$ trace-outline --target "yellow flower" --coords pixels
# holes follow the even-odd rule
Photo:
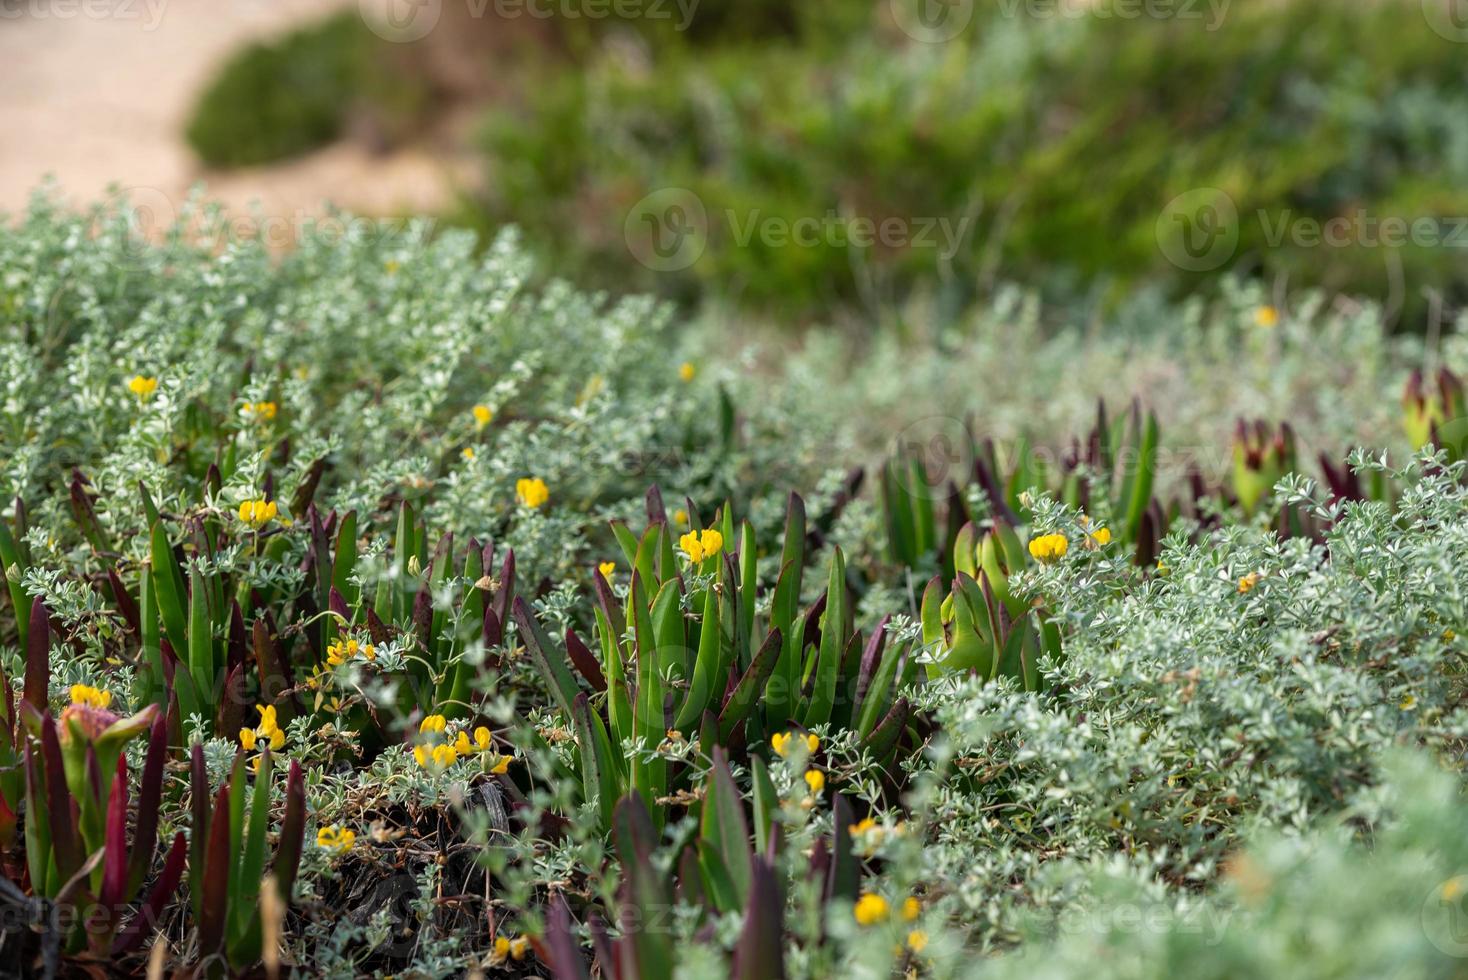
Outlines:
[[[1400,700],[1399,708],[1403,711],[1411,711],[1415,709],[1417,702],[1413,694],[1409,693]]]
[[[820,747],[820,740],[815,734],[807,734],[805,738],[807,746],[809,752],[813,753]]]
[[[678,525],[686,525],[689,519],[686,510],[680,508],[675,510],[673,517],[674,523]]]
[[[1057,560],[1065,555],[1068,550],[1068,540],[1063,534],[1053,533],[1034,538],[1029,542],[1028,550],[1033,557],[1043,563],[1047,563]]]
[[[889,913],[889,905],[881,895],[866,893],[860,896],[854,907],[854,916],[859,925],[868,926],[886,921]]]
[[[928,937],[925,931],[921,930],[912,930],[908,933],[907,940],[907,946],[914,953],[921,953],[926,947],[928,943]]]
[[[352,849],[356,836],[354,831],[334,825],[319,828],[316,840],[318,847],[341,854]]]
[[[602,576],[609,581],[616,568],[615,562],[609,561],[598,564],[598,570]]]
[[[474,750],[472,746],[467,732],[460,730],[457,734],[456,739],[453,746],[457,754],[464,755],[470,754]]]
[[[907,921],[911,922],[917,919],[921,913],[921,903],[916,897],[908,897],[905,901],[903,907],[903,918]]]
[[[146,400],[151,397],[158,387],[158,382],[156,378],[136,375],[127,382],[127,389],[141,401]]]
[[[473,447],[464,447],[461,451],[461,456],[466,460],[472,461],[477,456]]]
[[[76,684],[71,686],[69,693],[72,703],[100,709],[106,709],[110,707],[113,697],[112,692],[83,684]]]
[[[1258,572],[1252,572],[1238,579],[1237,588],[1238,594],[1245,594],[1254,589],[1262,577],[1262,573]]]
[[[239,732],[239,738],[242,748],[246,751],[254,751],[257,746],[257,735],[254,729],[242,728]]]
[[[444,732],[447,724],[445,716],[438,714],[426,716],[420,723],[419,732],[426,734],[430,733],[439,734]]]
[[[486,727],[480,726],[475,729],[473,734],[475,745],[477,750],[482,751],[489,749],[492,743],[492,738],[490,730]]]
[[[678,372],[680,379],[685,382],[691,382],[696,375],[696,367],[690,362],[683,362],[679,367]]]
[[[823,773],[817,770],[809,770],[804,775],[804,779],[812,794],[818,794],[823,791],[825,784],[825,777]]]
[[[700,532],[690,531],[680,537],[680,546],[694,564],[700,563],[706,558],[716,555],[722,550],[723,540],[721,532],[711,529],[706,529]]]
[[[495,941],[491,958],[491,965],[501,965],[508,959],[519,961],[524,960],[531,950],[530,941],[524,937],[518,937],[511,939],[504,936],[498,936]]]
[[[388,276],[392,276],[396,274],[400,267],[400,263],[396,260],[388,259],[384,264],[384,269]]]
[[[279,751],[285,745],[285,735],[282,729],[276,728],[267,734],[269,738],[269,747],[274,751]]]
[[[259,732],[268,735],[278,730],[277,711],[275,705],[258,705],[257,710],[260,716]]]
[[[499,775],[507,774],[509,764],[511,760],[511,756],[497,756],[495,762],[490,766],[488,771],[492,774]]]
[[[1276,326],[1279,321],[1279,312],[1273,305],[1265,305],[1257,308],[1254,312],[1254,322],[1259,328],[1270,329]]]
[[[1097,546],[1104,546],[1110,543],[1112,537],[1109,528],[1102,527],[1088,533],[1088,538]]]
[[[244,402],[240,410],[241,416],[248,421],[261,422],[271,421],[275,419],[277,414],[277,406],[275,402],[268,401],[260,402]]]
[[[771,745],[777,755],[784,757],[788,754],[792,733],[777,733],[771,737]]]
[[[698,532],[690,531],[680,537],[680,547],[693,563],[697,564],[703,560],[704,555]]]
[[[872,818],[867,817],[850,827],[849,832],[854,841],[859,841],[865,851],[873,851],[880,846],[885,837],[886,830]]]
[[[452,766],[458,759],[458,753],[453,745],[442,744],[430,748],[423,745],[415,746],[413,750],[414,759],[420,767],[436,772],[440,772]]]
[[[254,529],[259,529],[278,516],[278,506],[276,501],[258,500],[246,500],[240,504],[238,512],[239,520]]]
[[[488,426],[493,421],[494,415],[493,410],[488,406],[484,404],[478,404],[473,407],[472,412],[475,423],[476,429],[481,430]]]
[[[520,503],[527,508],[534,509],[541,507],[548,500],[549,494],[547,486],[541,478],[520,478],[516,484],[516,494]]]

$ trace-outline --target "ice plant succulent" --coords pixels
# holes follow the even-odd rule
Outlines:
[[[95,957],[119,957],[137,948],[152,932],[180,882],[186,853],[185,834],[178,832],[142,906],[123,927],[127,907],[152,873],[167,757],[167,722],[153,705],[131,719],[116,721],[97,736],[80,733],[75,714],[65,723],[59,736],[55,720],[26,703],[22,709],[28,731],[23,758],[27,800],[26,864],[33,891],[62,905],[90,910],[60,937],[65,949],[75,952],[86,946]],[[128,833],[129,775],[122,744],[145,729],[150,729],[132,832]],[[106,708],[82,702],[71,707],[110,716]]]
[[[583,802],[599,801],[604,827],[610,827],[613,801],[635,790],[661,826],[671,799],[692,791],[691,775],[678,757],[689,742],[705,754],[716,745],[786,746],[781,734],[817,746],[814,736],[788,734],[815,729],[853,733],[874,759],[884,760],[917,742],[905,686],[915,682],[919,668],[908,641],[888,643],[889,620],[882,620],[867,638],[857,627],[842,549],[832,548],[824,592],[809,609],[800,609],[807,533],[803,500],[791,494],[778,575],[767,601],[760,599],[755,534],[751,524],[736,525],[727,506],[705,530],[682,535],[683,549],[700,562],[693,577],[679,560],[674,535],[655,487],[648,494],[649,525],[640,538],[619,521],[611,525],[632,574],[625,593],[614,591],[600,572],[595,573],[595,641],[588,645],[572,628],[566,631],[564,649],[551,639],[523,600],[515,601],[512,613],[527,654],[546,684],[563,725],[575,730]],[[619,747],[630,743],[646,747],[625,760]],[[668,737],[669,728],[689,735],[686,742]],[[738,542],[738,549],[725,550],[724,541]],[[578,673],[592,690],[581,689]]]
[[[1262,420],[1249,423],[1240,418],[1236,424],[1233,451],[1233,490],[1240,504],[1246,512],[1253,512],[1264,496],[1269,493],[1280,478],[1296,469],[1295,433],[1287,422],[1275,428]]]
[[[202,746],[194,744],[191,759],[191,792],[192,820],[189,867],[190,885],[200,962],[219,957],[235,973],[243,972],[260,960],[265,936],[262,907],[268,901],[283,909],[290,901],[305,836],[305,776],[297,760],[291,763],[285,787],[285,806],[279,829],[271,878],[264,874],[269,849],[273,767],[271,752],[264,752],[251,787],[243,752],[236,755],[228,780],[211,794]],[[267,898],[260,893],[267,880],[275,892]]]
[[[1465,386],[1454,373],[1442,367],[1429,382],[1420,370],[1414,371],[1409,378],[1403,397],[1404,428],[1414,449],[1436,444],[1448,450],[1450,459],[1459,459],[1468,454],[1468,406],[1465,402]]]

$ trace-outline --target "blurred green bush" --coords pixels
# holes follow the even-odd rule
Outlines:
[[[251,166],[290,158],[327,144],[344,134],[353,112],[364,112],[382,131],[403,130],[426,108],[425,82],[391,68],[381,41],[354,10],[346,11],[271,40],[249,44],[228,60],[200,97],[185,128],[188,142],[204,163],[219,167]]]
[[[1046,282],[1162,277],[1181,286],[1224,267],[1288,276],[1290,283],[1366,292],[1412,309],[1430,288],[1460,299],[1468,282],[1452,245],[1379,245],[1383,219],[1444,219],[1432,233],[1447,238],[1468,207],[1468,64],[1461,47],[1434,33],[1414,5],[1236,1],[1216,25],[1201,8],[1196,19],[1041,18],[986,4],[960,36],[944,44],[920,44],[864,4],[866,28],[853,31],[845,3],[822,5],[826,21],[751,45],[657,32],[640,59],[611,44],[581,69],[554,72],[529,105],[493,111],[483,133],[493,179],[465,216],[474,224],[519,223],[560,273],[617,289],[652,288],[683,300],[714,292],[784,316],[801,316],[840,301],[878,302],[930,283],[960,302],[994,275]],[[623,225],[645,195],[668,186],[693,191],[708,215],[708,248],[688,269],[653,273],[633,260]],[[1166,207],[1175,197],[1197,188],[1221,188],[1236,205],[1238,241],[1216,268],[1188,270],[1168,261]],[[932,244],[854,247],[826,228],[857,217],[900,220],[911,237],[928,231]],[[789,245],[748,230],[790,226],[801,218],[818,222],[814,245]],[[1346,219],[1343,244],[1312,244],[1302,220]]]

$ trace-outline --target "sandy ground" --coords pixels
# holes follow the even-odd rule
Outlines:
[[[353,210],[376,214],[433,211],[447,204],[464,168],[431,148],[410,148],[376,157],[359,145],[342,143],[283,165],[220,174],[208,173],[195,159],[180,135],[193,99],[220,61],[244,41],[273,34],[345,6],[356,6],[355,0],[0,0],[0,212],[16,212],[46,176],[55,176],[66,199],[78,204],[102,199],[109,184],[118,183],[160,210],[179,205],[193,185],[204,180],[209,195],[237,208],[257,203],[269,214],[294,218],[319,213],[326,198]]]

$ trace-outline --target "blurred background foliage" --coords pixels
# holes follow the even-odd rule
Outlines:
[[[900,30],[891,3],[851,0],[798,4],[704,0],[681,31],[675,7],[669,19],[590,20],[469,17],[409,46],[383,42],[352,12],[236,55],[200,99],[187,132],[200,156],[220,166],[283,158],[340,137],[362,118],[373,139],[399,141],[448,104],[472,106],[484,179],[444,218],[484,230],[516,223],[553,274],[618,292],[650,290],[692,305],[711,298],[765,318],[798,323],[844,308],[880,312],[919,293],[952,316],[1000,280],[1023,282],[1058,297],[1095,289],[1110,297],[1152,282],[1179,293],[1200,287],[1217,269],[1189,273],[1170,263],[1158,242],[1158,220],[1171,199],[1196,188],[1221,188],[1237,206],[1239,243],[1226,267],[1271,281],[1376,296],[1414,328],[1434,292],[1453,305],[1468,293],[1467,234],[1451,221],[1468,210],[1468,57],[1429,27],[1416,3],[1324,0],[1232,0],[1217,19],[1203,3],[1190,18],[1034,17],[1012,4],[977,4],[969,27],[948,43],[920,43]],[[628,214],[645,195],[667,186],[692,190],[708,212],[708,249],[686,270],[655,273],[636,262],[622,233]],[[947,221],[958,247],[854,247],[840,240],[804,247],[737,240],[750,221],[829,217]],[[1380,248],[1370,222],[1428,219],[1445,244]],[[1281,222],[1349,219],[1346,245],[1271,241]],[[444,46],[482,71],[473,85],[444,83]]]

